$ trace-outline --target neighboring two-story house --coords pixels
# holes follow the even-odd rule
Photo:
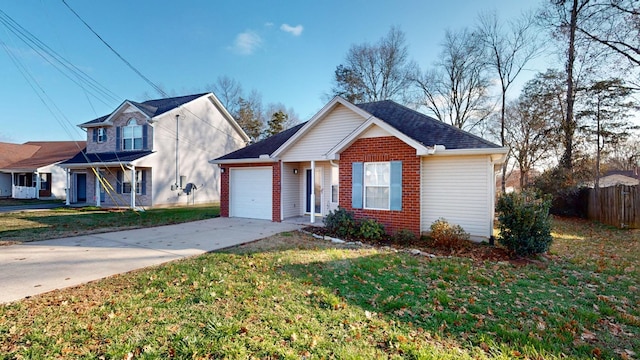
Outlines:
[[[110,114],[78,125],[87,131],[86,149],[61,164],[67,171],[68,194],[67,203],[85,203],[98,206],[125,206],[133,208],[144,206],[203,203],[220,201],[219,170],[217,166],[209,164],[208,160],[244,147],[249,141],[248,137],[212,92],[193,95],[137,102],[126,100]]]

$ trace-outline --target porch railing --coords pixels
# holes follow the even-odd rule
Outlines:
[[[35,199],[36,197],[36,188],[34,187],[17,186],[13,186],[12,189],[12,197],[18,199]]]

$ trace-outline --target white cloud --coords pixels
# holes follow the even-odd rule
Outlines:
[[[251,30],[246,31],[241,33],[236,36],[234,44],[233,49],[236,52],[243,55],[249,55],[253,53],[257,48],[261,46],[262,40],[260,36]]]
[[[273,27],[274,23],[270,22],[266,22],[264,26],[267,27]]]
[[[280,28],[283,31],[290,33],[294,36],[300,36],[303,30],[304,29],[302,25],[292,26],[291,26],[287,24],[282,24]]]

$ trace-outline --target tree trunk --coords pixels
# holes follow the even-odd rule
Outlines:
[[[579,0],[573,0],[572,3],[570,24],[569,25],[569,44],[567,56],[566,73],[567,73],[566,116],[563,126],[564,135],[563,144],[565,148],[559,165],[566,170],[572,170],[572,158],[573,138],[575,130],[575,123],[573,107],[574,107],[574,85],[573,74],[575,59],[575,39],[577,24],[578,9],[579,5]]]

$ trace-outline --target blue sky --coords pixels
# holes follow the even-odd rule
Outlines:
[[[517,17],[521,11],[538,7],[542,0],[480,0],[434,1],[421,0],[289,1],[91,1],[67,0],[68,4],[104,39],[143,74],[171,95],[183,95],[207,91],[219,76],[228,76],[240,82],[246,92],[256,88],[262,95],[264,104],[278,102],[293,108],[303,121],[308,119],[325,104],[325,96],[331,89],[333,71],[342,61],[351,44],[374,42],[386,34],[391,26],[397,26],[405,32],[412,58],[424,69],[436,60],[445,30],[472,26],[479,12],[495,10],[502,18]],[[62,74],[0,24],[0,95],[2,111],[0,118],[0,140],[19,143],[31,140],[83,140],[85,135],[76,125],[111,112],[125,99],[142,100],[161,97],[103,44],[70,12],[61,0],[0,0],[0,9],[41,41],[112,93],[112,97],[88,95],[84,89]],[[550,65],[540,58],[519,81],[520,85],[537,71]],[[14,62],[30,77],[37,91],[27,82]]]

